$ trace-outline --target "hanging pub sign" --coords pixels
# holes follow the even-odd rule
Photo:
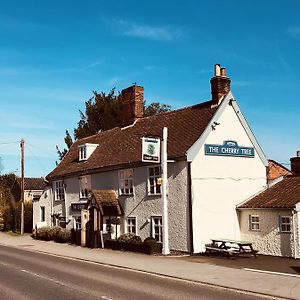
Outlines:
[[[227,140],[223,142],[223,145],[209,144],[205,144],[205,155],[224,156],[244,157],[248,157],[253,158],[254,156],[254,148],[252,147],[247,147],[239,146],[237,142],[235,141],[234,141]]]
[[[159,138],[155,138],[143,137],[142,140],[142,161],[145,162],[160,163],[160,140]]]

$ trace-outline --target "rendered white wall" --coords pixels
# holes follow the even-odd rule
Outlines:
[[[255,151],[255,158],[220,156],[210,156],[204,154],[204,145],[202,145],[191,163],[193,222],[193,231],[194,253],[205,251],[205,244],[210,242],[210,239],[218,237],[236,239],[240,239],[239,224],[235,206],[261,190],[266,186],[266,167]],[[214,130],[209,133],[204,144],[215,144],[222,145],[225,140],[233,140],[237,142],[239,146],[253,147],[250,139],[235,112],[232,106],[228,104],[219,118],[213,120],[219,123]]]
[[[243,210],[239,212],[240,216],[241,236],[242,240],[252,241],[254,249],[258,250],[259,254],[263,254],[277,256],[282,256],[293,257],[296,250],[294,246],[294,241],[293,228],[292,229],[291,233],[281,233],[280,230],[279,220],[280,216],[292,216],[291,210],[276,210],[263,209],[259,210]],[[249,215],[258,215],[260,222],[260,231],[253,231],[249,230]],[[293,219],[292,227],[296,226],[296,232],[300,229],[297,229],[298,225],[295,218]]]
[[[40,222],[41,220],[41,211],[40,207],[43,206],[45,207],[45,220],[47,224],[47,226],[51,226],[51,216],[52,212],[51,203],[53,199],[52,196],[51,188],[49,187],[48,186],[42,194],[39,200],[33,201],[33,227],[34,229],[37,222]]]

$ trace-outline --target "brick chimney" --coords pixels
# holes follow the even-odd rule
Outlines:
[[[210,81],[211,85],[211,88],[212,100],[217,106],[224,95],[225,96],[230,90],[230,84],[231,80],[226,75],[226,70],[225,68],[221,68],[219,64],[215,64],[214,69],[214,77],[212,77]]]
[[[297,151],[296,153],[296,157],[294,157],[290,158],[291,166],[291,171],[296,175],[300,175],[300,151]]]
[[[143,117],[144,111],[144,88],[140,86],[134,85],[122,90],[121,95],[121,119],[122,127],[124,127],[133,124],[135,120],[136,120]]]

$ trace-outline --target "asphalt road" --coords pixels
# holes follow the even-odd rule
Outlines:
[[[255,300],[266,298],[248,294],[186,281],[168,278],[119,268],[115,267],[105,266],[99,264],[63,258],[4,246],[0,246],[0,299],[11,300],[58,300],[62,299],[66,300],[70,299],[74,300],[115,299],[189,299],[243,299]]]

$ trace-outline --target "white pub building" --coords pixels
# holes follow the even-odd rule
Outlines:
[[[273,243],[268,239],[264,239],[266,232],[255,231],[249,222],[253,221],[252,216],[260,215],[261,211],[253,206],[246,210],[242,206],[255,195],[268,189],[267,174],[269,162],[250,128],[230,89],[231,80],[227,77],[225,68],[215,65],[215,75],[210,79],[212,99],[196,105],[148,117],[143,116],[144,98],[144,88],[134,85],[123,90],[121,96],[121,113],[122,127],[117,127],[76,141],[62,161],[47,177],[49,185],[40,200],[34,203],[34,224],[40,221],[40,211],[45,209],[47,226],[59,225],[71,228],[80,228],[83,222],[81,211],[89,205],[88,193],[92,192],[101,212],[98,229],[105,232],[107,220],[116,217],[120,218],[120,225],[116,225],[117,234],[132,232],[144,238],[151,236],[163,243],[163,214],[161,168],[160,164],[142,161],[142,138],[162,138],[163,127],[168,129],[167,149],[168,183],[166,197],[168,205],[167,223],[169,248],[192,253],[198,253],[205,250],[205,245],[213,238],[219,237],[238,240],[245,238],[249,240],[253,239],[253,245],[260,253],[300,257],[299,237],[293,237],[293,226],[299,226],[291,219],[290,233],[286,233],[289,244],[285,247],[274,247],[274,251],[269,251],[270,247],[262,247],[263,243]],[[299,211],[294,210],[293,217],[299,220]],[[266,221],[268,210],[263,210]],[[263,228],[263,219],[259,219],[261,228]],[[286,253],[286,248],[293,249]]]

